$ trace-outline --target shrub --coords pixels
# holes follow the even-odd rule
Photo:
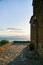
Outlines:
[[[0,46],[5,44],[9,42],[8,40],[1,40],[0,42]]]
[[[0,45],[1,47],[1,43],[0,41]]]
[[[34,44],[32,43],[30,43],[29,47],[30,51],[34,50],[35,48]]]

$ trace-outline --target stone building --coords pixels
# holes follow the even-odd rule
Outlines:
[[[33,8],[33,16],[32,16],[30,21],[31,29],[31,41],[35,46],[35,48],[42,57],[43,53],[43,0],[33,0],[33,4],[32,2]]]

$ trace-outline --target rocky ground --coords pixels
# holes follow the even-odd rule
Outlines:
[[[7,65],[43,65],[43,60],[35,53],[34,52],[30,52],[28,48],[26,47],[21,54],[17,57],[11,62]],[[29,51],[29,52],[28,53],[28,51]]]
[[[34,59],[33,57],[29,58],[31,57],[25,57],[25,51],[28,50],[26,53],[29,55],[28,52],[30,50],[26,49],[25,49],[27,45],[12,45],[11,47],[2,53],[0,53],[0,65],[43,65],[42,61],[39,59]],[[30,56],[31,56],[31,55],[30,54]]]
[[[5,51],[1,53],[0,54],[0,65],[6,65],[10,62],[14,60],[16,57],[20,55],[23,50],[26,46],[27,45],[13,45]]]

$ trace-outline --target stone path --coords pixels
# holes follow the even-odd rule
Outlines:
[[[43,61],[37,57],[37,58],[30,57],[26,57],[24,53],[26,49],[24,49],[22,54],[17,57],[11,62],[7,65],[43,65]],[[28,55],[28,52],[27,53]],[[31,57],[31,54],[30,55]]]
[[[6,65],[10,62],[14,60],[16,57],[20,55],[23,50],[26,46],[27,45],[12,45],[11,47],[2,53],[0,53],[0,65]]]
[[[4,52],[2,53],[0,53],[0,65],[43,65],[42,61],[39,60],[41,59],[28,58],[26,58],[24,52],[24,48],[27,46],[25,45],[12,45],[11,47]],[[27,49],[25,49],[25,50],[26,50]],[[28,55],[28,52],[27,53]]]
[[[20,58],[16,59],[18,60],[14,60],[7,65],[43,65],[39,60],[31,59],[29,58],[28,60],[27,58],[23,61],[20,60]]]
[[[21,54],[8,64],[9,65],[43,65],[43,60],[38,57],[37,58],[33,57],[35,58],[31,57],[30,58],[31,54],[30,55],[28,54],[29,50],[28,48],[25,48],[22,53],[23,54]],[[26,51],[29,57],[27,57],[26,58],[25,53]]]

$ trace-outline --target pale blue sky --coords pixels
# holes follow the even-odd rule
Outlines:
[[[8,30],[8,28],[12,28],[13,29],[14,28],[14,29],[21,29],[21,30],[19,30],[19,33],[21,31],[21,35],[22,33],[25,33],[25,35],[29,35],[30,34],[30,25],[29,25],[29,21],[31,16],[32,16],[32,0],[0,0],[0,32],[1,32],[0,35],[4,34],[3,35],[5,35],[3,32],[5,31],[5,29],[7,29],[7,32],[5,32],[6,33],[6,35],[9,35],[11,31],[9,32]],[[8,31],[9,33],[7,34]],[[14,32],[13,30],[12,32]],[[15,33],[14,34],[15,35]],[[1,29],[2,29],[2,30]],[[10,30],[11,30],[11,29]],[[22,30],[22,31],[21,31]],[[2,33],[2,34],[1,34]],[[13,34],[13,33],[12,34]]]

